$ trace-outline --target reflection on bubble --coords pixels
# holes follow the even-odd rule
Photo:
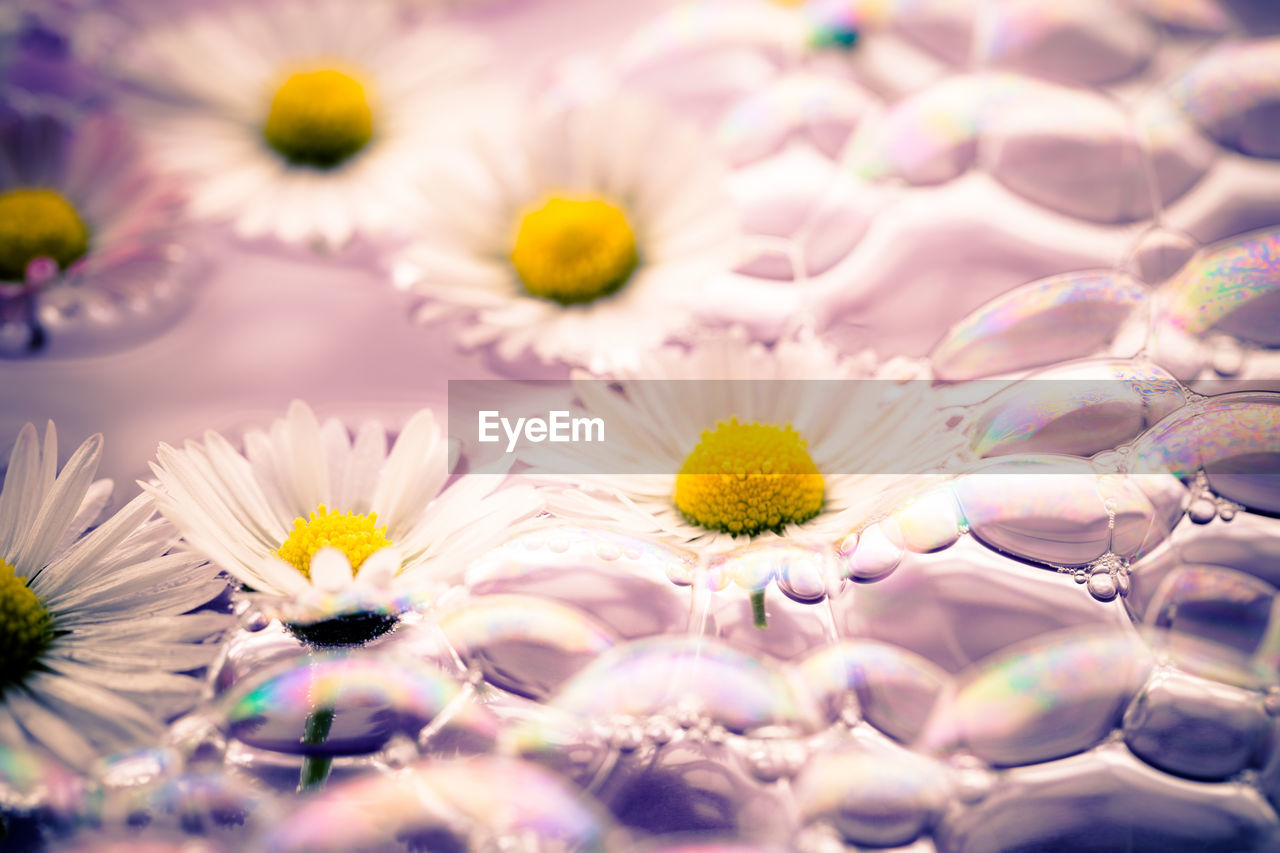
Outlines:
[[[893,521],[897,526],[905,548],[913,553],[930,553],[948,548],[956,542],[967,527],[951,486],[942,486],[913,499],[894,514]]]
[[[818,729],[821,717],[811,696],[789,680],[773,665],[702,636],[648,638],[617,648],[601,656],[571,679],[550,703],[558,709],[590,718],[618,716],[651,716],[681,705],[692,707],[731,731],[744,732],[764,726],[787,726],[803,733]]]
[[[778,80],[762,90],[743,99],[725,114],[716,130],[717,141],[731,161],[737,164],[748,163],[778,151],[793,135],[802,135],[829,158],[837,158],[850,133],[872,104],[871,98],[847,82],[808,73],[797,73]]]
[[[1177,329],[1191,335],[1200,335],[1212,329],[1219,329],[1242,339],[1269,346],[1280,346],[1280,237],[1280,228],[1252,232],[1203,249],[1167,285],[1169,295],[1163,318]]]
[[[1228,148],[1257,157],[1280,157],[1280,135],[1277,131],[1276,112],[1280,99],[1280,38],[1268,38],[1225,45],[1201,60],[1170,88],[1173,99],[1206,133]]]
[[[23,812],[46,808],[61,816],[71,816],[84,806],[87,791],[84,782],[67,768],[51,758],[32,749],[10,744],[0,744],[0,808],[15,812]]]
[[[265,669],[228,692],[219,703],[227,734],[254,747],[292,754],[339,755],[363,754],[376,751],[397,732],[413,737],[462,692],[459,684],[435,669],[415,662],[363,653],[319,655]],[[324,744],[303,745],[304,720],[316,710],[334,709],[333,725]]]
[[[938,703],[921,741],[929,749],[965,748],[992,765],[1017,765],[1045,761],[1084,750],[1102,741],[1118,723],[1124,707],[1140,687],[1152,663],[1147,649],[1132,631],[1099,624],[1046,635],[1022,646],[1009,648],[975,665],[970,671],[959,676],[954,696]]]
[[[1155,674],[1125,713],[1123,728],[1125,741],[1132,752],[1163,771],[1208,781],[1223,781],[1245,769],[1257,757],[1273,726],[1256,693],[1173,670]]]
[[[835,827],[848,843],[875,847],[894,847],[909,844],[925,832],[946,807],[951,792],[945,768],[934,760],[902,750],[885,754],[846,749],[818,754],[796,780],[795,791],[797,802],[806,819],[824,821]]]
[[[977,456],[997,456],[1015,453],[1060,453],[1089,456],[1127,441],[1187,402],[1179,382],[1159,367],[1141,363],[1107,360],[1071,364],[1042,371],[1001,391],[976,409],[970,447]]]
[[[1146,298],[1145,289],[1133,278],[1108,271],[1087,271],[1058,275],[1036,281],[999,296],[954,326],[930,356],[939,378],[954,380],[978,378],[1037,366],[1094,353],[1114,335],[1120,324]]]
[[[949,682],[949,676],[937,665],[914,653],[890,644],[871,640],[845,640],[809,655],[797,665],[798,675],[820,701],[830,721],[834,722],[849,705],[850,696],[854,697],[864,719],[882,732],[902,742],[912,742],[919,734],[940,692]]]
[[[1280,673],[1280,646],[1276,639],[1277,630],[1273,613],[1277,589],[1262,579],[1222,566],[1183,565],[1168,572],[1152,595],[1143,619],[1147,640],[1156,650],[1168,656],[1186,671],[1219,681],[1249,688],[1257,688],[1272,684]]]
[[[177,774],[164,778],[141,781],[131,787],[107,791],[101,811],[106,822],[121,825],[167,828],[197,835],[235,834],[240,837],[274,823],[279,818],[279,808],[268,791],[244,778],[214,772]]]
[[[614,639],[610,633],[581,611],[548,599],[521,595],[491,595],[476,598],[439,621],[439,628],[465,664],[478,666],[488,682],[523,696],[536,699],[545,698],[565,680],[601,653],[613,647]]]
[[[275,853],[365,850],[437,850],[508,849],[508,844],[534,845],[533,849],[562,849],[578,851],[604,851],[610,828],[609,821],[579,793],[569,788],[557,777],[533,765],[509,759],[481,758],[463,761],[440,761],[413,766],[394,776],[367,777],[335,786],[303,804],[296,813],[263,836],[263,849]]]
[[[1185,479],[1204,469],[1210,485],[1217,493],[1252,509],[1271,514],[1280,514],[1280,392],[1239,392],[1207,398],[1182,409],[1155,426],[1133,444],[1134,469],[1139,472],[1166,472]]]
[[[1072,4],[1049,5],[1029,0],[1005,0],[989,7],[979,41],[979,55],[985,62],[1076,84],[1094,85],[1113,81],[1133,73],[1144,65],[1156,46],[1156,37],[1149,25],[1126,11],[1123,5],[1099,0],[1078,0]]]

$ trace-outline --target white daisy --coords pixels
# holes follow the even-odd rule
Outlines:
[[[337,418],[320,423],[309,407],[298,401],[266,431],[253,429],[244,434],[244,455],[214,431],[178,450],[162,443],[152,467],[159,484],[149,486],[162,513],[176,524],[188,542],[248,587],[301,638],[321,643],[328,634],[317,626],[341,618],[365,619],[373,635],[391,628],[397,615],[458,577],[472,559],[505,539],[513,525],[537,512],[539,502],[530,487],[499,489],[505,479],[495,474],[468,475],[445,489],[450,470],[448,445],[430,410],[419,411],[408,421],[388,454],[384,426],[367,421],[353,437]]]
[[[199,265],[196,256],[181,245],[183,201],[173,181],[156,176],[140,156],[134,139],[117,117],[101,112],[85,118],[63,119],[46,112],[18,112],[0,106],[0,348],[6,354],[27,354],[48,346],[59,355],[78,355],[131,342],[160,331],[185,309]]]
[[[337,246],[355,234],[392,231],[419,203],[415,176],[460,117],[481,102],[472,86],[486,53],[472,36],[452,29],[412,25],[395,3],[348,3],[341,0],[287,0],[267,3],[241,2],[228,9],[209,10],[144,32],[126,54],[124,73],[154,97],[137,102],[138,115],[161,162],[191,181],[194,210],[206,216],[231,219],[242,236],[273,235],[290,242],[321,241]]]
[[[418,315],[424,321],[450,315],[466,324],[459,338],[466,347],[493,344],[500,359],[511,362],[530,352],[545,363],[561,362],[604,370],[638,365],[640,355],[689,328],[697,296],[711,278],[730,269],[738,254],[738,218],[724,183],[724,171],[704,136],[650,103],[621,97],[554,110],[529,110],[511,133],[490,133],[474,140],[473,158],[431,178],[432,211],[417,230],[415,241],[397,256],[392,274],[397,285],[431,298]]]
[[[752,542],[784,537],[832,544],[894,506],[920,484],[918,474],[948,461],[961,447],[961,437],[946,429],[927,382],[853,381],[826,384],[787,380],[872,380],[881,375],[870,352],[846,359],[807,333],[788,337],[771,348],[749,342],[738,329],[704,338],[689,348],[665,347],[627,377],[648,380],[735,380],[693,383],[680,381],[602,382],[580,373],[574,380],[584,412],[604,420],[618,471],[650,471],[655,473],[589,477],[568,485],[548,486],[548,509],[557,516],[584,521],[607,521],[712,555]]]
[[[150,520],[155,512],[149,496],[140,496],[86,535],[110,497],[111,481],[93,481],[103,442],[97,435],[80,446],[58,474],[56,432],[50,422],[42,442],[30,423],[21,430],[11,455],[0,499],[0,739],[7,747],[36,742],[72,766],[85,769],[97,756],[159,741],[163,731],[162,719],[190,708],[201,695],[202,681],[184,673],[210,664],[218,646],[200,642],[225,630],[232,617],[216,612],[190,613],[227,588],[204,559],[186,552],[168,553],[179,537],[169,524]]]

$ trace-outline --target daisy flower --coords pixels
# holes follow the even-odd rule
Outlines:
[[[610,430],[609,447],[620,471],[664,472],[589,477],[571,486],[549,485],[547,506],[554,515],[585,521],[606,521],[712,555],[750,543],[780,538],[833,543],[892,507],[918,486],[918,474],[941,465],[962,447],[962,438],[944,428],[926,382],[853,381],[806,384],[806,380],[875,380],[879,375],[871,352],[846,359],[808,333],[788,337],[771,348],[751,343],[737,329],[700,339],[691,348],[665,347],[619,383],[599,381],[583,373],[574,377],[584,412],[602,419]],[[627,378],[657,380],[628,385]]]
[[[560,362],[603,370],[637,365],[640,354],[686,331],[691,321],[696,298],[711,278],[730,269],[737,256],[738,219],[724,185],[724,170],[700,132],[673,119],[652,103],[620,97],[551,111],[528,111],[513,132],[484,135],[474,141],[474,158],[431,178],[432,211],[417,229],[417,237],[394,260],[393,277],[397,285],[429,298],[418,315],[424,321],[449,317],[464,324],[459,340],[466,346],[493,345],[500,360],[512,362],[529,352],[548,365]]]
[[[399,614],[459,575],[472,559],[503,541],[515,524],[535,513],[539,505],[532,488],[499,489],[501,476],[466,476],[445,489],[450,469],[447,443],[430,410],[421,411],[409,419],[388,453],[384,426],[370,420],[353,437],[336,418],[320,423],[308,405],[294,401],[285,416],[267,430],[253,429],[244,433],[243,454],[216,432],[179,450],[162,443],[152,467],[158,482],[148,486],[163,514],[177,525],[187,541],[251,590],[268,611],[280,617],[301,640],[319,644],[352,642],[347,637],[370,639],[392,628]]]
[[[21,430],[11,455],[0,495],[0,741],[12,748],[35,742],[75,768],[86,768],[97,756],[160,741],[163,719],[189,709],[202,693],[202,681],[185,673],[210,664],[218,646],[199,642],[226,629],[232,617],[216,612],[190,613],[227,588],[204,559],[186,552],[170,552],[178,537],[170,525],[150,520],[155,512],[150,498],[141,495],[87,534],[110,497],[111,481],[92,481],[102,452],[100,435],[81,444],[58,474],[56,431],[50,422],[42,442],[30,423]]]
[[[159,331],[185,309],[192,279],[197,269],[194,257],[177,242],[181,227],[182,199],[173,185],[151,173],[140,159],[134,141],[117,118],[103,113],[82,119],[60,119],[49,114],[20,112],[0,106],[0,350],[7,354],[30,353],[48,345],[64,356],[112,347]]]
[[[481,100],[469,85],[483,61],[484,52],[472,37],[449,28],[410,25],[396,3],[353,3],[340,0],[288,0],[205,10],[144,32],[126,54],[124,74],[150,95],[135,104],[159,161],[191,182],[194,209],[201,215],[232,220],[242,237],[273,235],[285,241],[342,244],[355,234],[392,231],[419,202],[414,177],[460,116]]]

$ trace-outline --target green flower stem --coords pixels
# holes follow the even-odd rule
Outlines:
[[[750,595],[750,599],[752,608],[753,620],[755,627],[762,629],[767,627],[767,618],[765,608],[765,589],[761,589],[753,590]]]
[[[332,758],[328,756],[304,756],[298,789],[299,793],[323,787],[328,778],[332,763]],[[318,708],[307,715],[304,725],[303,744],[315,746],[325,743],[330,731],[335,713],[333,708]]]

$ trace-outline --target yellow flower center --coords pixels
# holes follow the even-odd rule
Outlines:
[[[328,546],[337,548],[349,559],[354,574],[372,553],[391,544],[386,535],[386,526],[377,526],[377,514],[332,513],[322,504],[308,519],[296,518],[293,529],[275,554],[295,567],[305,576],[310,577],[310,561],[320,548]]]
[[[16,576],[14,566],[0,559],[0,694],[10,687],[21,683],[38,662],[53,636],[52,617],[23,578]]]
[[[626,283],[639,262],[635,237],[624,211],[602,199],[551,196],[541,206],[528,209],[521,218],[510,256],[513,265],[528,293],[563,304],[586,303],[616,292]]]
[[[349,75],[333,70],[324,69],[292,74],[275,92],[263,131],[266,142],[291,164],[331,169],[359,152],[373,136],[373,115],[362,84]]]
[[[703,431],[701,440],[685,460],[676,479],[674,502],[688,522],[710,529],[733,534],[755,535],[764,531],[780,531],[785,525],[802,523],[816,516],[824,505],[825,481],[807,451],[805,439],[791,427],[756,423],[739,423],[736,417],[719,423],[714,430]]]
[[[47,189],[15,189],[0,193],[0,280],[19,281],[24,279],[27,266],[34,259],[44,257],[52,258],[62,270],[83,256],[88,250],[89,232],[75,207],[57,192]]]

